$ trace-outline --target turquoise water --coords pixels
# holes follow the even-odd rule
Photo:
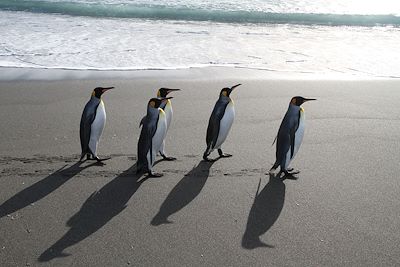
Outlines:
[[[130,70],[143,69],[170,69],[213,66],[223,66],[264,70],[268,72],[326,74],[380,77],[400,77],[400,2],[388,0],[339,0],[335,1],[315,0],[240,0],[219,1],[179,0],[107,0],[103,1],[95,0],[0,0],[0,67]]]
[[[51,0],[45,1],[23,0],[1,0],[0,9],[10,11],[25,11],[39,13],[52,13],[75,16],[152,19],[161,20],[204,21],[231,23],[263,23],[319,25],[352,25],[363,26],[386,25],[400,25],[399,6],[389,1],[387,5],[382,1],[370,2],[368,9],[368,1],[360,2],[358,8],[354,1],[335,1],[335,4],[319,1],[283,1],[223,1],[219,2],[195,1],[79,1],[63,1]]]

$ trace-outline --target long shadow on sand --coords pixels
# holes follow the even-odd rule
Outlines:
[[[78,162],[73,165],[65,169],[64,169],[67,165],[64,166],[45,178],[30,186],[24,189],[9,199],[4,202],[0,207],[0,218],[24,208],[29,205],[36,202],[45,197],[54,191],[80,172],[85,169],[92,166],[97,165],[97,163],[93,163],[82,167],[80,162]]]
[[[110,221],[113,218],[125,209],[129,200],[134,194],[146,179],[144,178],[139,181],[140,175],[135,175],[136,164],[122,173],[110,182],[104,186],[98,191],[94,192],[84,203],[79,211],[68,220],[66,225],[70,227],[68,232],[59,240],[44,252],[40,256],[38,260],[41,262],[49,261],[57,257],[70,256],[62,251],[67,248],[83,240],[97,231]]]
[[[278,178],[270,174],[270,178],[268,184],[258,193],[260,185],[259,184],[255,198],[249,214],[246,229],[242,239],[242,247],[246,249],[254,249],[258,247],[268,247],[273,248],[273,246],[264,243],[260,240],[260,236],[267,232],[271,228],[278,218],[283,208],[285,196],[285,184],[283,183],[283,179]]]
[[[167,218],[177,212],[186,206],[198,196],[205,184],[209,176],[210,169],[214,162],[201,161],[201,162],[182,178],[172,190],[162,204],[159,211],[151,221],[151,225],[156,226],[163,224],[172,223]]]

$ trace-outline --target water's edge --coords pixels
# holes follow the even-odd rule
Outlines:
[[[125,80],[134,79],[152,79],[156,78],[165,80],[172,79],[178,79],[182,80],[189,79],[203,80],[240,79],[269,80],[275,79],[276,80],[398,80],[400,77],[387,77],[365,76],[360,76],[345,74],[326,74],[304,73],[293,73],[275,72],[266,70],[228,67],[209,67],[195,68],[158,70],[154,69],[148,70],[83,70],[61,69],[18,68],[10,67],[0,67],[0,81],[6,82],[21,81],[51,81],[74,80],[104,80],[121,79]]]

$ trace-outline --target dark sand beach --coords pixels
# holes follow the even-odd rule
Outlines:
[[[271,77],[265,72],[248,76],[249,70],[233,70],[222,75],[209,69],[195,70],[166,71],[116,75],[101,73],[92,77],[66,75],[67,80],[42,70],[27,74],[20,70],[21,77],[0,82],[0,266],[347,266],[400,266],[400,261],[400,110],[400,81],[395,79],[371,79],[363,80],[327,78]],[[167,137],[166,152],[178,158],[175,162],[159,161],[153,170],[164,173],[163,177],[144,180],[135,174],[136,147],[140,132],[139,123],[145,113],[147,101],[159,87],[182,88],[173,95],[174,118]],[[275,148],[272,144],[291,97],[296,95],[318,98],[313,102],[303,104],[306,114],[306,130],[303,144],[291,166],[301,171],[297,180],[277,180],[266,174],[275,161]],[[99,156],[111,157],[103,167],[89,162],[77,164],[80,152],[79,123],[83,108],[95,86],[115,86],[115,90],[105,93],[103,97],[107,112],[107,122],[99,147]],[[236,118],[223,149],[234,156],[211,163],[202,162],[208,119],[221,88],[242,83],[231,95],[235,102]]]

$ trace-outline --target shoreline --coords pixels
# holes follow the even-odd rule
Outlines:
[[[264,80],[398,80],[400,77],[378,76],[363,74],[358,75],[341,73],[312,73],[290,72],[261,69],[238,67],[210,66],[194,67],[172,69],[149,69],[127,70],[98,70],[86,69],[38,68],[0,67],[0,82],[27,81],[66,81],[75,79],[80,80],[107,79],[150,79],[154,77],[160,77],[164,79],[184,79],[189,76],[193,79],[203,80],[212,79],[225,79],[234,78]]]

